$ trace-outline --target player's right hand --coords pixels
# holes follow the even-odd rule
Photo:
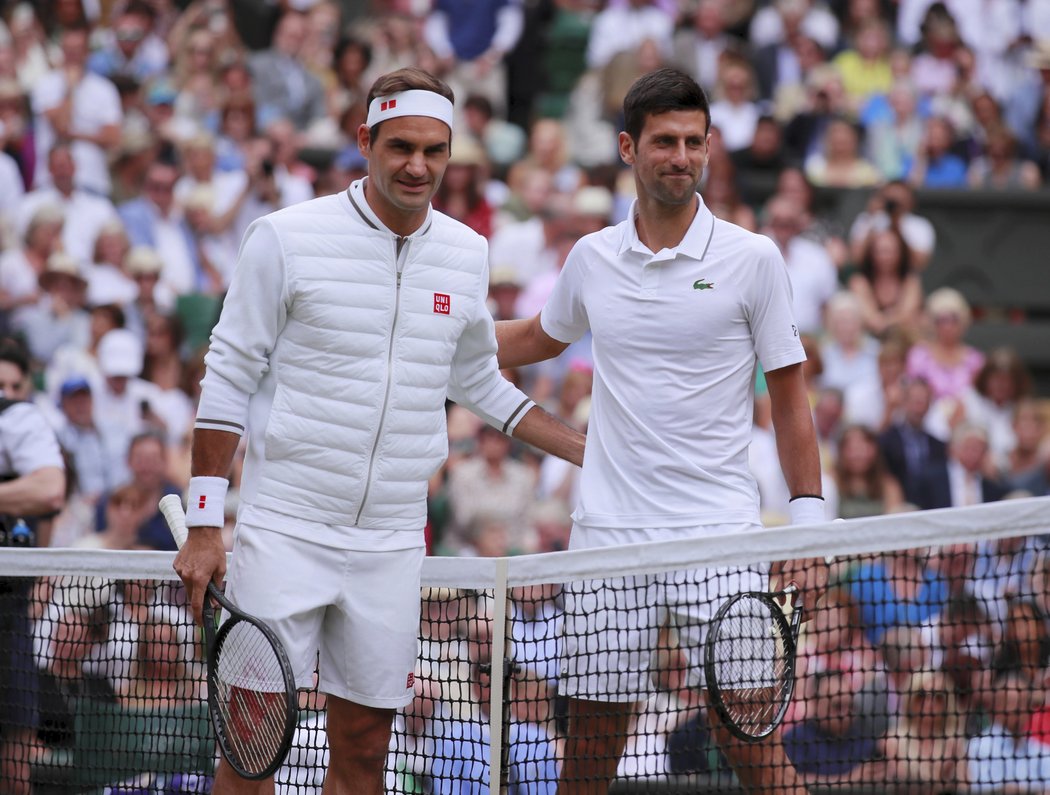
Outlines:
[[[199,625],[203,624],[202,608],[209,581],[219,585],[223,581],[226,571],[226,553],[221,534],[221,528],[213,527],[195,527],[190,529],[187,540],[176,556],[173,567],[185,585],[194,621]]]

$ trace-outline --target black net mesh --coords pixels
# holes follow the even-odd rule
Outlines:
[[[654,574],[570,579],[509,588],[430,586],[422,590],[421,658],[415,677],[416,699],[395,720],[386,776],[387,791],[402,793],[485,793],[496,766],[511,793],[554,793],[559,775],[584,785],[612,775],[616,792],[733,792],[765,782],[785,789],[795,775],[812,791],[931,793],[1050,791],[1050,708],[1044,693],[1050,653],[1050,554],[1043,536],[1031,535],[836,557],[826,598],[808,609],[800,634],[795,693],[779,732],[757,746],[732,741],[713,727],[702,684],[704,624],[726,597],[764,576],[762,565],[740,570],[683,568]],[[177,581],[127,577],[49,575],[18,577],[7,567],[0,588],[0,704],[5,792],[181,793],[210,791],[217,753],[206,712],[202,642]],[[277,776],[277,792],[319,793],[328,759],[323,695],[304,691],[293,748]]]

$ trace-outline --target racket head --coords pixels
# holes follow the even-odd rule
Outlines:
[[[736,737],[746,742],[758,742],[771,735],[783,720],[794,692],[798,626],[801,622],[801,607],[793,605],[794,593],[789,591],[776,594],[760,592],[743,592],[732,597],[722,604],[708,627],[704,650],[704,671],[710,703],[727,729]],[[785,607],[777,603],[777,596],[785,597]],[[785,614],[785,608],[789,609],[790,619]]]
[[[285,759],[291,744],[298,718],[298,696],[293,672],[279,638],[266,624],[239,610],[210,583],[209,594],[212,598],[205,599],[204,618],[207,653],[207,678],[209,715],[223,756],[237,774],[247,779],[260,780],[273,775]],[[216,631],[214,600],[226,611],[227,617]]]

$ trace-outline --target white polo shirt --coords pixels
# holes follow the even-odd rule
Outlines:
[[[652,253],[637,237],[634,205],[626,221],[582,238],[572,250],[540,319],[546,333],[562,342],[574,342],[590,329],[593,335],[594,381],[580,500],[573,518],[578,524],[602,528],[664,528],[760,521],[758,491],[748,467],[756,357],[767,372],[805,360],[791,308],[791,288],[783,258],[771,240],[714,217],[700,199],[698,213],[678,248]]]
[[[0,414],[0,475],[23,477],[46,467],[64,468],[64,462],[56,436],[41,410],[30,402],[12,404]]]

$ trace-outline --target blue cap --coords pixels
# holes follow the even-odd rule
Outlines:
[[[75,393],[82,391],[91,391],[91,387],[87,378],[81,375],[75,375],[66,379],[62,384],[60,390],[60,397],[64,398]]]
[[[153,106],[160,105],[174,104],[178,96],[178,92],[172,84],[164,80],[160,80],[153,83],[146,92],[146,103]]]

